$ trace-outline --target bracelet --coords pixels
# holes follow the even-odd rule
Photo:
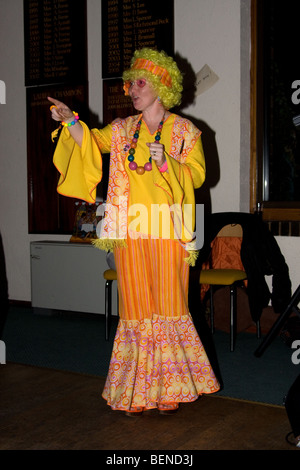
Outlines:
[[[67,123],[63,121],[61,121],[61,125],[65,127],[69,127],[75,124],[77,124],[75,123],[79,120],[79,116],[78,113],[77,113],[73,111],[73,113],[75,117],[73,121],[68,123]]]
[[[158,168],[160,172],[164,172],[167,171],[168,167],[167,160],[165,160],[164,164],[160,167]]]

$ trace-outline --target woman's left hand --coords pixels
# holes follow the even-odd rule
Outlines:
[[[156,142],[151,142],[153,143],[147,143],[148,147],[149,147],[150,155],[152,159],[152,161],[156,161],[155,162],[158,167],[160,167],[165,163],[166,159],[165,155],[164,154],[164,145]]]

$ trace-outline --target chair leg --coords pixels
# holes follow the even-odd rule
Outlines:
[[[261,335],[261,333],[260,320],[257,320],[256,324],[257,334],[257,338],[260,339]]]
[[[236,298],[237,294],[236,285],[234,284],[230,286],[230,352],[234,351],[235,346],[236,334],[236,315],[237,317],[236,310]]]
[[[210,289],[210,319],[211,333],[214,334],[214,310],[213,298],[214,290],[213,292],[213,287],[211,284]]]
[[[112,282],[111,280],[107,280],[105,284],[105,340],[107,341],[109,338],[109,333],[111,316],[112,299],[111,301],[112,293]]]

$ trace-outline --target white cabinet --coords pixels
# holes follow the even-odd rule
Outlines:
[[[78,244],[66,242],[39,241],[30,243],[31,267],[31,293],[32,307],[37,308],[63,310],[101,314],[105,314],[105,281],[102,273],[109,268],[106,261],[106,252],[100,250],[89,244]],[[117,315],[117,283],[113,281],[112,314]]]

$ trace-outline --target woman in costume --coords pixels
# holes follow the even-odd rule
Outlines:
[[[156,409],[165,414],[177,412],[180,403],[192,402],[202,395],[216,392],[220,388],[190,315],[188,307],[189,266],[194,264],[197,254],[194,227],[195,204],[194,189],[200,187],[205,179],[205,165],[200,132],[190,121],[170,112],[171,108],[181,103],[182,77],[175,61],[163,52],[145,48],[135,52],[130,67],[123,75],[125,95],[129,95],[139,114],[116,120],[102,129],[90,129],[65,104],[50,97],[52,118],[61,122],[62,129],[54,155],[54,163],[60,174],[58,193],[90,202],[95,202],[96,188],[102,177],[102,154],[110,153],[110,166],[105,215],[95,246],[113,252],[117,271],[119,300],[119,320],[103,396],[112,410],[123,410],[128,416],[136,416],[149,409]]]

